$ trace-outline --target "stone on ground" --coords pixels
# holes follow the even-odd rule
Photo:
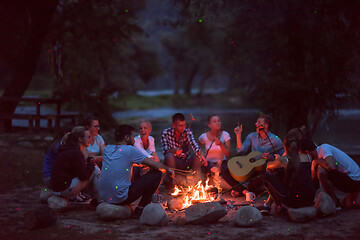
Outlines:
[[[131,211],[130,207],[126,206],[110,204],[110,203],[103,202],[97,205],[96,212],[100,217],[103,220],[108,220],[125,219],[130,217],[131,215]]]
[[[243,206],[237,210],[235,217],[235,225],[242,227],[250,227],[255,226],[260,224],[262,220],[262,215],[260,211],[254,207],[250,206]]]
[[[142,214],[140,218],[140,222],[144,224],[155,226],[162,226],[167,225],[169,220],[168,216],[161,205],[162,204],[156,203],[151,203],[144,207]]]
[[[68,201],[65,199],[61,197],[54,195],[52,195],[47,199],[48,207],[54,210],[59,211],[65,209],[68,205]]]
[[[53,194],[53,192],[50,188],[46,187],[44,187],[43,189],[42,187],[40,194],[39,199],[41,203],[47,203],[47,199]]]
[[[202,224],[213,223],[217,222],[220,218],[224,217],[227,213],[227,212],[224,206],[223,206],[218,202],[209,202],[205,203],[198,203],[191,206],[185,209],[185,214],[186,218],[192,223],[195,224]]]
[[[314,206],[317,210],[318,214],[322,217],[326,217],[332,214],[335,214],[336,212],[336,206],[333,200],[328,194],[324,192],[320,192],[318,195],[315,203]]]
[[[292,221],[302,223],[307,222],[316,217],[317,213],[317,211],[315,207],[311,206],[307,207],[301,208],[294,209],[296,208],[288,208],[288,211],[290,218]]]

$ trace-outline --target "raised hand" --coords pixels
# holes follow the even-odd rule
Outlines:
[[[241,126],[238,122],[238,126],[235,128],[234,129],[235,134],[237,135],[241,135],[242,131],[242,123]]]

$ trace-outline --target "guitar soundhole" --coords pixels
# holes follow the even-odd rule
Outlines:
[[[252,163],[253,163],[257,160],[255,158],[251,158],[248,160]]]

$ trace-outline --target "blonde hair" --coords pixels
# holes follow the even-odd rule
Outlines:
[[[139,130],[141,124],[144,123],[148,124],[148,125],[151,131],[152,129],[152,125],[150,121],[148,120],[141,120],[138,124],[137,126]]]
[[[62,144],[71,145],[79,145],[79,143],[78,139],[84,137],[85,133],[87,130],[84,126],[75,126],[72,130],[71,132],[67,132],[64,136],[61,141]]]

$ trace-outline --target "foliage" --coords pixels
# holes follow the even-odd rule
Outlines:
[[[259,104],[264,111],[271,112],[285,122],[288,129],[295,126],[312,123],[312,130],[314,131],[320,118],[326,113],[333,113],[341,104],[340,94],[354,96],[359,93],[353,90],[359,88],[359,84],[355,83],[359,77],[354,77],[360,64],[355,61],[358,55],[359,48],[358,44],[359,36],[356,27],[360,24],[360,19],[356,11],[357,7],[355,2],[342,3],[330,1],[287,1],[235,1],[227,2],[224,10],[229,16],[227,36],[230,41],[223,50],[222,61],[222,68],[227,68],[231,78],[230,86],[245,86],[247,101]]]
[[[219,30],[220,26],[217,22],[213,12],[217,9],[222,7],[223,1],[204,1],[198,0],[190,1],[185,0],[181,1],[174,1],[175,8],[180,18],[172,21],[167,19],[163,20],[163,24],[172,26],[174,30],[163,36],[162,43],[171,57],[173,58],[172,71],[175,81],[177,80],[175,92],[178,94],[179,82],[184,82],[184,90],[185,94],[190,95],[191,88],[196,78],[200,78],[200,87],[203,91],[205,81],[207,80],[218,72],[217,66],[218,64],[217,55],[224,37]]]
[[[142,84],[157,75],[160,71],[155,54],[143,44],[145,40],[143,31],[136,22],[136,14],[145,8],[145,1],[117,0],[79,0],[75,1],[69,0],[63,2],[55,18],[55,25],[52,32],[53,56],[57,57],[53,62],[61,62],[60,69],[57,73],[57,88],[55,94],[73,99],[82,112],[95,111],[99,116],[111,112],[106,98],[115,92],[121,99],[134,92]]]

